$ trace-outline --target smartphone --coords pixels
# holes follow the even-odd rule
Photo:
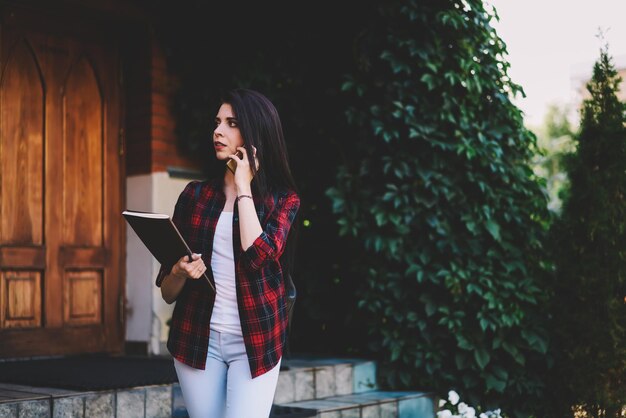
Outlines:
[[[234,160],[229,158],[226,164],[228,169],[234,174],[236,170],[237,166],[237,164]],[[241,151],[237,151],[235,155],[239,158],[242,158],[243,156],[242,152]]]

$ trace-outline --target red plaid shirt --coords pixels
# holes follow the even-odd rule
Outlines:
[[[256,377],[272,369],[281,358],[286,338],[287,320],[286,300],[282,270],[279,262],[289,230],[299,208],[300,200],[295,192],[278,192],[263,201],[255,196],[254,201],[263,232],[246,251],[241,249],[237,205],[234,206],[233,223],[233,244],[238,306],[242,330],[252,377]],[[177,299],[172,318],[167,346],[173,357],[194,368],[204,369],[207,356],[211,318],[215,295],[205,280],[187,280]],[[187,185],[178,198],[172,219],[193,252],[202,254],[209,278],[214,282],[210,266],[215,228],[226,201],[221,179],[203,182],[193,181]],[[162,266],[155,283],[159,287],[164,276],[171,271],[172,266]]]

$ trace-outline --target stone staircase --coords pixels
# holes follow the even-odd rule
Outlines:
[[[286,370],[281,370],[273,404],[281,407],[302,408],[307,411],[311,411],[312,415],[300,415],[324,418],[435,418],[434,394],[423,392],[394,392],[378,390],[375,362],[361,359],[344,359],[293,357],[283,360],[283,366]],[[282,416],[276,413],[275,418]],[[292,416],[299,416],[294,412]]]
[[[284,358],[275,395],[271,418],[315,417],[320,418],[435,418],[435,402],[433,394],[422,392],[392,392],[378,390],[376,378],[376,363],[368,360],[301,357]],[[86,392],[0,383],[0,418],[184,418],[188,416],[178,383],[104,391]]]

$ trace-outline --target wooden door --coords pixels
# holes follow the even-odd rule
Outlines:
[[[0,34],[0,238],[0,357],[14,357],[91,352],[112,352],[121,350],[124,336],[122,255],[124,251],[122,216],[123,180],[120,134],[120,72],[116,44],[105,28],[76,17],[47,16],[41,12],[8,7],[2,10],[2,26]]]

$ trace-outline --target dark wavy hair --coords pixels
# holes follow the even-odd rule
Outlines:
[[[248,89],[239,88],[230,91],[223,95],[219,105],[226,103],[231,106],[246,148],[248,150],[247,155],[254,174],[251,185],[253,194],[263,197],[280,190],[298,191],[289,166],[289,159],[281,122],[277,109],[267,97],[256,91]],[[295,254],[295,244],[298,227],[298,216],[296,216],[290,229],[284,252],[280,260],[284,271],[291,275]],[[253,159],[252,145],[256,148],[260,168],[257,173]]]

